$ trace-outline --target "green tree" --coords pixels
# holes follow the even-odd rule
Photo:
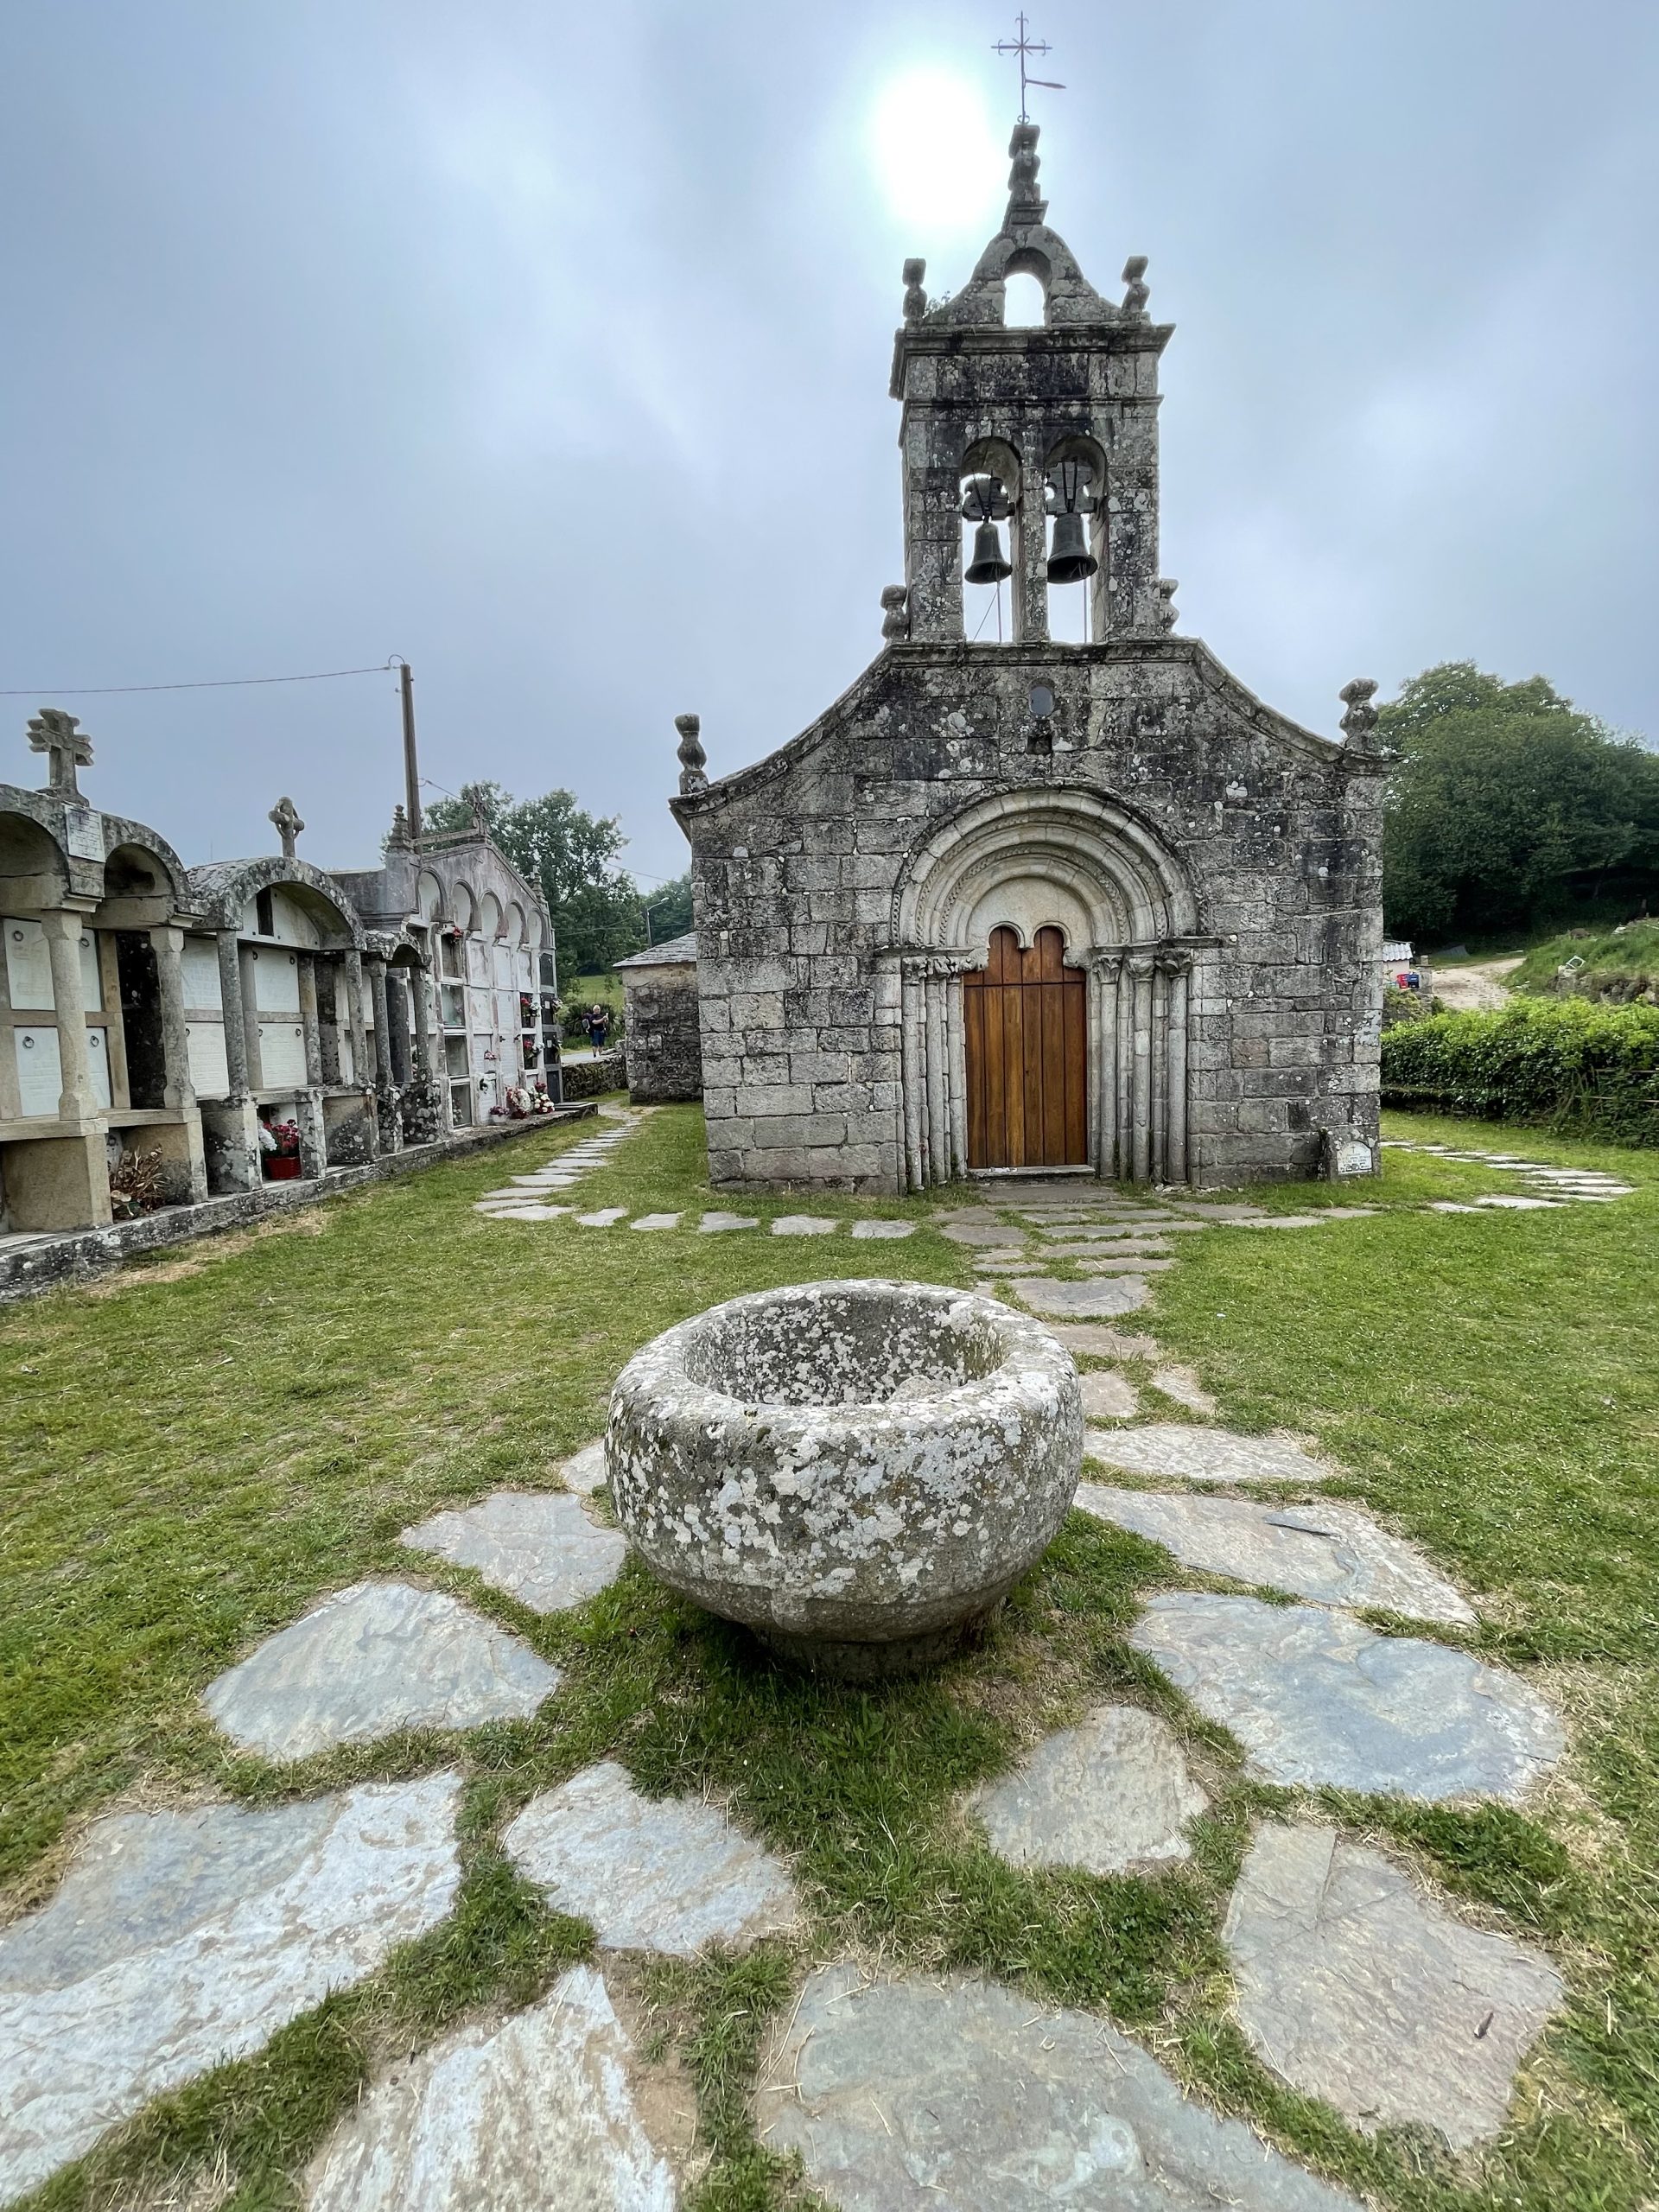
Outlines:
[[[640,894],[648,912],[648,934],[650,944],[659,944],[690,931],[695,926],[690,873],[689,869],[681,877],[645,890]]]
[[[1621,903],[1630,911],[1659,891],[1659,756],[1576,709],[1541,676],[1510,684],[1464,661],[1435,666],[1404,683],[1398,699],[1380,709],[1381,734],[1403,757],[1391,776],[1383,842],[1383,898],[1390,933],[1430,940],[1532,929],[1573,913]]]
[[[626,841],[615,817],[594,817],[581,808],[569,791],[556,790],[532,799],[517,801],[496,781],[465,784],[455,798],[439,799],[426,813],[425,826],[435,833],[468,829],[477,809],[485,817],[493,841],[526,880],[541,887],[551,914],[562,980],[604,969],[645,944],[639,888],[618,861]]]

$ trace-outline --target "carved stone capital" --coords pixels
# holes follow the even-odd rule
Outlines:
[[[1157,965],[1157,955],[1154,950],[1142,951],[1132,951],[1125,956],[1126,970],[1132,981],[1141,982],[1150,979]]]
[[[1167,976],[1173,976],[1185,974],[1191,970],[1194,955],[1190,948],[1171,945],[1160,947],[1154,957],[1157,969]]]

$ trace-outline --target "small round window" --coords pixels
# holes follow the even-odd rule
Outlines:
[[[1054,695],[1049,686],[1040,683],[1033,686],[1029,694],[1029,708],[1032,715],[1039,719],[1046,719],[1052,715],[1055,704]]]

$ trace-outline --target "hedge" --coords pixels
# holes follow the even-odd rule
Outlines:
[[[1497,1012],[1444,1014],[1387,1029],[1382,1039],[1382,1083],[1384,1104],[1573,1129],[1627,1144],[1659,1146],[1659,1008],[1641,1005],[1612,1006],[1579,1000],[1516,1000]]]

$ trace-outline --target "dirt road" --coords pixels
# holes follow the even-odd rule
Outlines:
[[[1512,956],[1493,960],[1434,969],[1432,982],[1433,995],[1450,1011],[1484,1011],[1502,1007],[1510,995],[1503,979],[1521,964],[1521,956]]]

